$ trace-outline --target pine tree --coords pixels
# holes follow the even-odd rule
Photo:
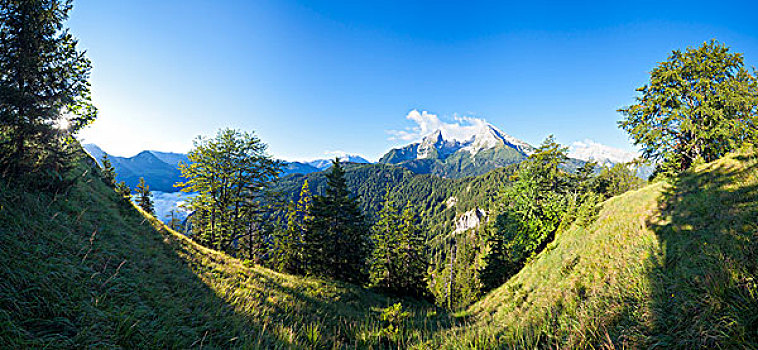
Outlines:
[[[110,186],[116,186],[116,176],[115,169],[112,165],[109,159],[107,154],[104,154],[101,160],[103,177],[106,183]]]
[[[425,291],[424,279],[427,267],[426,243],[426,239],[417,224],[418,218],[410,203],[408,203],[402,213],[400,221],[399,234],[399,246],[398,253],[400,265],[398,270],[400,271],[398,284],[396,289],[404,294],[416,296],[422,296],[427,293]]]
[[[116,190],[117,195],[118,194],[123,198],[128,201],[130,200],[132,191],[129,187],[125,182],[126,181],[122,181],[118,183],[117,182],[115,190]]]
[[[379,219],[372,227],[372,238],[373,248],[371,256],[370,279],[372,285],[388,290],[394,290],[398,285],[399,273],[398,266],[399,256],[398,256],[401,220],[398,208],[395,206],[394,202],[389,199],[389,191],[385,198],[384,204],[379,213]]]
[[[138,196],[137,201],[138,206],[143,210],[151,215],[155,215],[154,207],[149,189],[149,185],[146,185],[143,177],[140,177],[138,184],[135,190]]]
[[[0,90],[0,176],[10,175],[16,177],[24,174],[61,173],[72,163],[70,157],[78,152],[71,152],[73,141],[72,136],[95,119],[98,112],[91,102],[89,79],[91,64],[82,51],[77,50],[77,41],[64,26],[72,7],[72,0],[4,0],[0,6]]]
[[[366,262],[367,256],[370,252],[367,226],[358,205],[357,199],[351,196],[346,183],[342,166],[339,159],[335,159],[330,173],[326,175],[327,179],[327,188],[324,196],[314,196],[311,213],[313,218],[307,225],[304,238],[306,272],[350,282],[362,283],[367,280]]]
[[[303,274],[303,256],[304,244],[303,240],[305,235],[306,227],[312,219],[311,216],[312,197],[307,180],[302,185],[299,198],[297,203],[293,202],[289,202],[287,213],[287,227],[279,231],[276,238],[276,243],[274,255],[274,265],[278,271],[296,274]]]

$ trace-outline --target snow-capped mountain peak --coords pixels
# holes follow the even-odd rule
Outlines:
[[[533,153],[534,149],[533,147],[525,142],[520,140],[505,133],[490,124],[485,124],[480,129],[467,143],[467,145],[463,148],[474,155],[480,151],[490,149],[502,145],[507,145],[527,155]]]
[[[638,157],[638,154],[633,153],[598,143],[592,140],[586,139],[583,141],[577,141],[572,143],[569,147],[569,157],[587,161],[594,161],[602,165],[608,165],[629,162]]]
[[[432,157],[444,157],[455,152],[461,147],[459,142],[455,140],[448,140],[443,137],[441,129],[436,131],[424,137],[420,143],[417,150],[417,159],[422,159]]]

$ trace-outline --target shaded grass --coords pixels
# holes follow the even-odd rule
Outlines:
[[[246,266],[238,260],[200,246],[166,228],[156,220],[143,215],[132,204],[122,200],[100,180],[97,170],[81,164],[72,175],[80,178],[66,193],[48,194],[0,185],[0,348],[301,348],[406,347],[451,324],[452,319],[429,304],[411,300],[400,300],[411,315],[400,339],[382,339],[380,330],[384,325],[380,319],[382,309],[398,301],[352,285],[280,274],[261,267]]]

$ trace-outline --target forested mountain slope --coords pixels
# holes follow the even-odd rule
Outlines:
[[[755,151],[745,151],[696,168],[671,184],[660,182],[605,201],[597,221],[587,229],[575,227],[563,233],[518,274],[468,309],[472,324],[443,334],[437,341],[447,348],[475,347],[486,348],[501,346],[560,348],[640,348],[655,347],[678,348],[758,348],[758,214],[758,158]]]
[[[419,215],[422,227],[426,229],[430,238],[449,233],[455,228],[454,220],[466,212],[476,208],[487,209],[513,173],[515,166],[496,169],[480,176],[457,179],[447,179],[427,174],[416,174],[404,168],[385,164],[349,164],[345,165],[347,185],[352,193],[358,196],[361,208],[372,221],[381,208],[385,194],[389,191],[391,196],[397,203],[410,204]],[[275,185],[275,190],[281,192],[287,200],[297,200],[303,181],[308,180],[312,194],[322,194],[326,186],[326,174],[321,172],[304,175],[289,176],[278,180]]]

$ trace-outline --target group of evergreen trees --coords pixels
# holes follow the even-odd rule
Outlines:
[[[33,180],[35,185],[46,187],[60,182],[66,170],[74,164],[73,160],[80,154],[80,147],[72,137],[81,129],[95,120],[98,111],[91,102],[89,78],[92,65],[83,52],[77,49],[77,41],[63,25],[72,9],[72,1],[48,0],[3,0],[0,7],[0,178]]]
[[[409,205],[402,211],[388,198],[385,202],[380,218],[371,228],[359,207],[357,198],[348,191],[344,169],[339,159],[335,159],[327,176],[327,186],[323,196],[312,196],[308,182],[304,182],[297,201],[291,201],[287,207],[286,224],[274,229],[270,265],[280,271],[298,274],[310,274],[362,284],[368,282],[372,285],[399,294],[420,296],[424,294],[423,281],[426,263],[425,248],[425,237],[417,226],[418,219]]]

